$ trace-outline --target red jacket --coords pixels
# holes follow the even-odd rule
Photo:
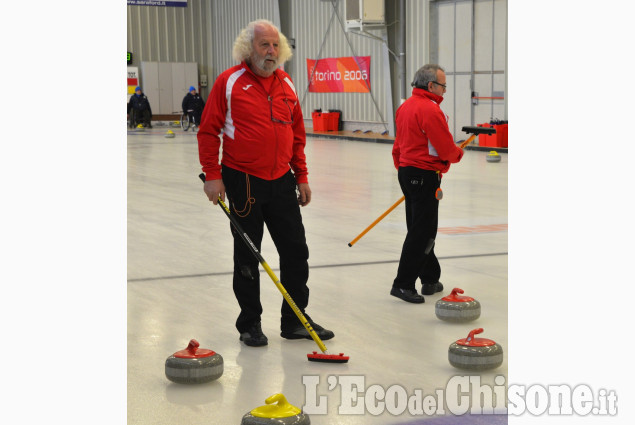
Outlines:
[[[396,136],[392,152],[395,168],[410,166],[416,167],[421,169],[438,171],[443,174],[448,171],[451,163],[459,162],[463,155],[463,150],[457,147],[449,130],[446,117],[439,105],[444,98],[419,88],[414,88],[411,96],[396,111]]]
[[[258,78],[244,62],[221,73],[215,82],[203,112],[198,135],[199,157],[206,180],[221,179],[221,167],[219,163],[219,152],[221,144],[219,135],[223,130],[222,164],[232,168],[266,180],[273,180],[281,177],[291,168],[295,174],[297,183],[308,183],[306,160],[304,152],[306,137],[302,113],[295,88],[288,74],[279,69],[275,70],[269,93]]]

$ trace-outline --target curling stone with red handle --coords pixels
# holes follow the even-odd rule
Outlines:
[[[278,393],[271,396],[265,400],[266,405],[253,409],[242,417],[241,425],[310,425],[310,420],[309,416],[305,414],[298,408],[289,403],[283,394]]]
[[[484,332],[482,328],[471,330],[467,338],[458,340],[450,345],[448,352],[449,363],[453,366],[462,369],[479,371],[496,368],[502,364],[503,360],[503,350],[501,346],[493,340],[482,338],[475,338],[474,335]]]
[[[458,295],[465,292],[459,288],[454,288],[451,293],[451,294],[437,301],[435,307],[435,314],[439,319],[450,322],[465,322],[474,320],[480,317],[481,311],[480,303],[472,297]]]
[[[165,366],[165,373],[167,378],[171,381],[184,384],[196,384],[209,382],[219,378],[223,374],[224,368],[223,359],[221,355],[211,350],[199,348],[199,342],[192,338],[189,343],[187,348],[177,352],[166,359]]]

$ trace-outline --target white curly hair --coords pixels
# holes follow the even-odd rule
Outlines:
[[[256,27],[261,26],[269,26],[275,29],[279,36],[280,41],[278,59],[278,65],[282,65],[292,57],[292,51],[287,39],[281,31],[270,20],[260,19],[251,22],[242,30],[236,39],[233,46],[233,57],[236,61],[241,62],[247,59],[251,56],[253,49],[254,32]]]

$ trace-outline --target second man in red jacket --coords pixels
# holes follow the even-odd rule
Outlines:
[[[447,125],[448,118],[440,107],[446,88],[446,75],[442,68],[434,64],[428,64],[419,69],[415,74],[412,95],[396,111],[396,136],[392,152],[394,164],[398,171],[398,180],[405,198],[407,233],[402,249],[397,275],[394,280],[390,294],[410,303],[424,303],[423,295],[431,295],[444,289],[440,281],[441,268],[434,252],[434,247],[438,224],[438,208],[442,193],[440,187],[442,174],[448,171],[451,163],[458,163],[463,155],[463,150],[457,147]],[[422,284],[422,296],[417,293],[415,283],[418,278]]]

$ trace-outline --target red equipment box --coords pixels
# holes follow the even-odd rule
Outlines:
[[[314,131],[326,131],[327,123],[327,119],[326,114],[319,112],[312,112],[313,130]]]
[[[338,131],[339,117],[340,114],[336,112],[327,113],[321,112],[312,112],[313,131]]]
[[[340,114],[337,112],[331,112],[326,115],[328,115],[327,120],[328,122],[327,127],[327,131],[338,131],[339,117]]]
[[[490,135],[482,134],[478,135],[479,146],[494,147],[501,147],[508,148],[508,124],[498,124],[492,125],[488,123],[484,123],[476,125],[480,127],[491,128],[493,127],[496,131],[496,134]]]

